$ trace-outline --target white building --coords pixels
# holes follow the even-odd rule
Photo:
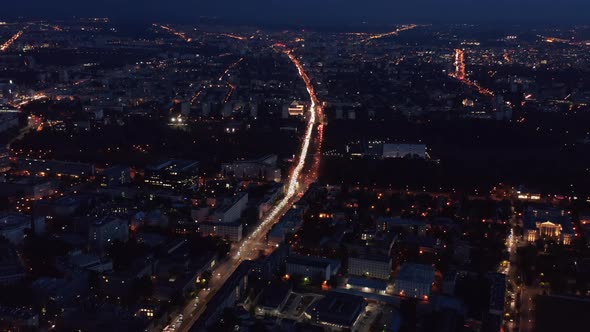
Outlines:
[[[129,235],[129,223],[125,220],[114,218],[105,218],[97,221],[90,225],[89,232],[89,248],[102,252],[116,241],[127,242]]]
[[[431,293],[431,289],[434,282],[435,274],[434,268],[430,265],[409,263],[405,263],[401,267],[394,284],[394,293],[397,295],[427,300]]]
[[[392,266],[392,262],[391,258],[384,256],[360,256],[356,257],[352,256],[349,256],[348,261],[348,274],[351,275],[368,277],[380,279],[389,279],[391,275]]]
[[[274,225],[267,235],[267,240],[269,245],[273,246],[277,246],[282,243],[283,243],[286,238],[287,234],[295,234],[301,227],[303,223],[303,208],[292,208]]]
[[[281,170],[277,167],[278,155],[267,155],[258,159],[246,160],[241,160],[230,163],[222,164],[222,173],[226,176],[231,176],[240,179],[249,179],[270,181],[279,182],[281,181]]]
[[[242,239],[243,235],[243,228],[242,224],[238,222],[239,223],[205,223],[199,224],[199,230],[203,235],[212,236],[218,236],[223,238],[227,238],[233,242],[238,242]]]
[[[245,191],[237,194],[233,197],[227,200],[220,208],[216,210],[213,220],[214,222],[223,223],[232,223],[238,221],[241,217],[243,212],[246,210],[248,202],[248,195]]]
[[[421,158],[425,159],[427,156],[427,151],[426,145],[422,144],[384,144],[382,157],[385,158]]]
[[[310,280],[319,281],[329,280],[338,272],[340,265],[337,261],[319,257],[305,256],[289,256],[286,261],[286,270],[288,275],[294,275],[301,276]]]

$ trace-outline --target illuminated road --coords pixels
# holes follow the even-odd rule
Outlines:
[[[288,182],[285,195],[252,233],[249,237],[244,240],[235,254],[234,259],[242,259],[244,253],[249,253],[276,222],[280,216],[287,211],[298,197],[298,193],[303,193],[305,189],[299,187],[309,184],[309,178],[302,184],[300,177],[305,165],[310,145],[313,138],[313,134],[316,121],[322,111],[321,107],[313,86],[302,64],[295,56],[292,51],[285,49],[284,52],[296,67],[301,78],[304,82],[311,101],[307,126],[298,160]],[[310,173],[318,174],[312,170]]]
[[[511,57],[509,52],[504,52],[503,54],[503,58],[506,63],[511,63],[512,61]]]
[[[243,57],[237,61],[231,64],[222,74],[219,78],[218,80],[221,81],[223,81],[224,77],[228,75],[229,75],[230,71],[239,65],[244,59]]]
[[[538,36],[541,37],[544,42],[549,43],[559,43],[566,44],[572,46],[590,46],[590,42],[589,40],[581,41],[577,41],[560,38],[554,37]]]
[[[413,24],[409,24],[411,25],[405,25],[395,30],[390,32],[373,35],[370,36],[360,41],[363,43],[369,42],[374,40],[388,37],[397,35],[402,32],[405,31],[413,29],[417,27],[417,25]]]
[[[183,317],[182,323],[177,326],[172,330],[185,332],[191,328],[206,308],[208,302],[222,286],[242,261],[255,259],[260,256],[260,251],[270,252],[274,249],[265,244],[265,237],[267,233],[278,220],[298,201],[309,185],[315,181],[317,177],[323,137],[323,110],[311,81],[307,74],[303,65],[293,52],[282,45],[278,44],[272,46],[284,52],[296,67],[299,75],[305,84],[310,100],[310,107],[308,112],[306,130],[302,140],[302,146],[294,167],[287,183],[284,197],[279,200],[256,228],[239,244],[233,247],[228,259],[217,266],[212,272],[212,278],[209,282],[209,288],[201,291],[196,298],[190,301],[173,321],[178,322],[178,317]],[[313,142],[315,151],[313,161],[310,167],[306,170],[308,154]],[[317,135],[313,135],[317,126]],[[227,70],[222,77],[227,74]]]
[[[39,92],[32,96],[23,96],[19,97],[19,99],[9,102],[9,105],[19,109],[26,106],[31,103],[35,101],[47,99],[50,98],[43,92]]]
[[[6,52],[14,43],[17,40],[24,34],[24,30],[20,30],[7,41],[3,44],[0,47],[0,52]]]
[[[505,245],[509,254],[509,259],[502,262],[498,268],[497,272],[506,275],[508,285],[511,285],[506,290],[506,313],[504,317],[504,331],[509,332],[517,332],[517,327],[515,320],[518,315],[516,304],[516,297],[518,296],[520,287],[517,282],[517,270],[515,265],[517,257],[516,254],[519,242],[516,235],[516,230],[517,222],[514,216],[510,222],[511,226],[510,231],[505,241]]]
[[[183,32],[178,31],[168,26],[164,25],[153,24],[153,26],[160,28],[178,37],[187,42],[191,42],[193,40],[190,38]]]
[[[254,36],[247,37],[238,35],[231,33],[225,33],[209,32],[205,32],[205,35],[211,36],[222,37],[230,38],[236,40],[242,41],[246,41],[250,39],[254,38]]]
[[[535,314],[535,306],[534,302],[536,296],[544,294],[542,288],[531,286],[523,286],[521,291],[520,300],[520,319],[519,332],[533,332],[535,329],[535,322],[534,318]]]
[[[233,34],[227,33],[223,33],[219,35],[234,39],[243,41],[248,40],[248,38],[241,36]]]
[[[461,80],[465,79],[466,76],[464,58],[464,51],[460,49],[456,49],[455,52],[455,74],[454,74],[457,79]]]
[[[224,100],[223,104],[227,104],[229,101],[232,95],[236,88],[236,86],[230,83],[228,83],[229,88],[228,92],[225,97]]]
[[[452,77],[458,80],[464,84],[473,88],[477,90],[480,94],[492,97],[494,96],[494,92],[490,90],[483,87],[476,82],[468,78],[466,73],[465,56],[464,51],[460,49],[455,49],[455,72],[448,74]]]
[[[222,82],[227,75],[245,59],[242,57],[237,61],[228,66],[218,79],[218,81]],[[199,99],[203,92],[204,92],[205,88],[203,85],[194,95],[191,99],[191,104],[194,105]],[[224,101],[224,105],[228,101],[235,89],[235,86],[230,83],[227,83],[230,88],[230,89]]]

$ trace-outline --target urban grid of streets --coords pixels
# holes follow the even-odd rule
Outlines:
[[[20,30],[8,40],[4,43],[5,44],[0,45],[0,52],[6,52],[14,43],[17,40],[23,35],[24,31],[22,30]]]
[[[275,249],[268,246],[264,241],[267,233],[290,208],[298,201],[309,186],[317,180],[323,137],[323,110],[312,83],[303,65],[292,49],[283,44],[278,43],[271,46],[276,50],[284,53],[297,69],[299,77],[305,84],[310,103],[306,118],[306,128],[296,162],[286,183],[285,194],[274,206],[257,227],[241,242],[233,246],[227,259],[214,268],[208,288],[204,289],[181,310],[177,314],[164,331],[188,331],[205,311],[207,305],[239,265],[242,261],[255,259],[262,253],[268,253]],[[511,294],[510,312],[514,318],[520,318],[520,331],[532,331],[532,300],[539,290],[532,288],[520,287],[516,285],[517,272],[514,266],[516,249],[519,243],[515,238],[513,228],[506,242],[510,257],[508,263],[499,268],[499,272],[507,275],[510,283],[516,291]],[[457,48],[455,55],[455,72],[449,75],[470,86],[483,95],[494,96],[493,92],[480,86],[477,82],[470,80],[467,76],[465,66],[465,52]],[[367,43],[377,39],[394,36],[402,32],[416,28],[416,25],[405,25],[393,31],[381,34],[369,35],[362,34],[360,43]],[[184,33],[165,25],[154,25],[176,36],[189,43],[194,41]],[[10,48],[14,42],[24,34],[24,28],[0,46],[0,52],[4,52]],[[229,72],[245,59],[241,58],[223,72],[219,78],[220,83]],[[190,102],[195,103],[205,88],[200,86]],[[222,35],[238,40],[247,40],[248,38],[227,34]],[[225,82],[230,88],[226,100],[230,97],[235,88],[231,83]],[[520,297],[521,307],[519,316],[516,307],[516,297]],[[507,325],[510,331],[516,330],[514,319]],[[39,93],[30,99],[35,100],[45,98],[44,93]],[[23,104],[31,101],[26,99]],[[310,154],[310,149],[316,150]]]
[[[302,145],[294,167],[285,188],[285,194],[265,217],[255,230],[238,245],[234,246],[228,259],[218,265],[212,272],[212,278],[209,282],[209,287],[200,291],[198,295],[188,303],[180,313],[172,320],[172,324],[166,327],[164,331],[188,331],[206,309],[208,302],[223,285],[229,277],[236,269],[242,261],[254,259],[260,255],[260,251],[273,250],[264,244],[265,235],[279,219],[296,203],[306,190],[308,186],[317,179],[321,145],[323,138],[323,112],[321,104],[316,94],[315,89],[301,62],[292,51],[282,44],[276,44],[272,46],[286,54],[298,71],[299,76],[305,84],[310,101],[310,105],[307,117],[306,131],[302,139]],[[311,167],[304,172],[306,168],[310,147],[313,142],[316,150]]]
[[[285,192],[285,196],[279,200],[253,232],[232,248],[228,259],[218,265],[212,272],[212,278],[209,282],[209,287],[200,291],[196,297],[187,304],[163,331],[189,331],[207,307],[208,303],[236,269],[242,261],[256,259],[262,251],[267,253],[273,250],[264,243],[264,239],[267,233],[272,227],[300,198],[310,184],[317,180],[323,135],[323,110],[312,83],[302,63],[295,55],[293,50],[289,49],[284,44],[276,43],[272,47],[285,53],[296,68],[301,79],[305,84],[310,101],[307,119],[307,125],[297,162],[290,175]],[[413,29],[418,25],[406,25],[388,33],[372,35],[361,40],[361,42],[365,42],[399,34],[401,32]],[[316,150],[311,166],[306,165],[308,158],[310,146],[313,142]],[[167,27],[161,27],[185,40],[191,42],[184,34]],[[232,68],[244,59],[240,59],[237,63],[232,64],[225,72],[220,79]],[[199,92],[194,97],[198,98]]]

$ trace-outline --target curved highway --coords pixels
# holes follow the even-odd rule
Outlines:
[[[310,79],[299,59],[294,55],[293,51],[288,49],[283,44],[276,44],[272,46],[285,53],[296,67],[299,75],[305,84],[310,101],[310,107],[307,113],[305,134],[302,138],[302,145],[294,167],[287,183],[284,197],[279,200],[258,226],[231,251],[229,259],[217,266],[212,272],[212,278],[209,284],[209,288],[201,291],[195,299],[191,300],[174,320],[174,328],[167,327],[166,331],[188,331],[204,311],[208,302],[223,285],[228,278],[242,261],[255,259],[259,256],[261,250],[274,250],[267,246],[264,240],[267,233],[301,196],[310,184],[314,182],[317,178],[321,145],[323,138],[323,124],[316,124],[323,119],[323,109]],[[307,161],[312,140],[316,150],[314,154],[314,159],[310,168]]]

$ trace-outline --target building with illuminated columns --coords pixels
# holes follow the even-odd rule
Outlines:
[[[564,210],[553,208],[537,208],[529,207],[525,212],[523,217],[524,235],[527,242],[534,242],[539,239],[548,239],[556,241],[564,245],[570,245],[574,236],[573,226],[570,214]]]

